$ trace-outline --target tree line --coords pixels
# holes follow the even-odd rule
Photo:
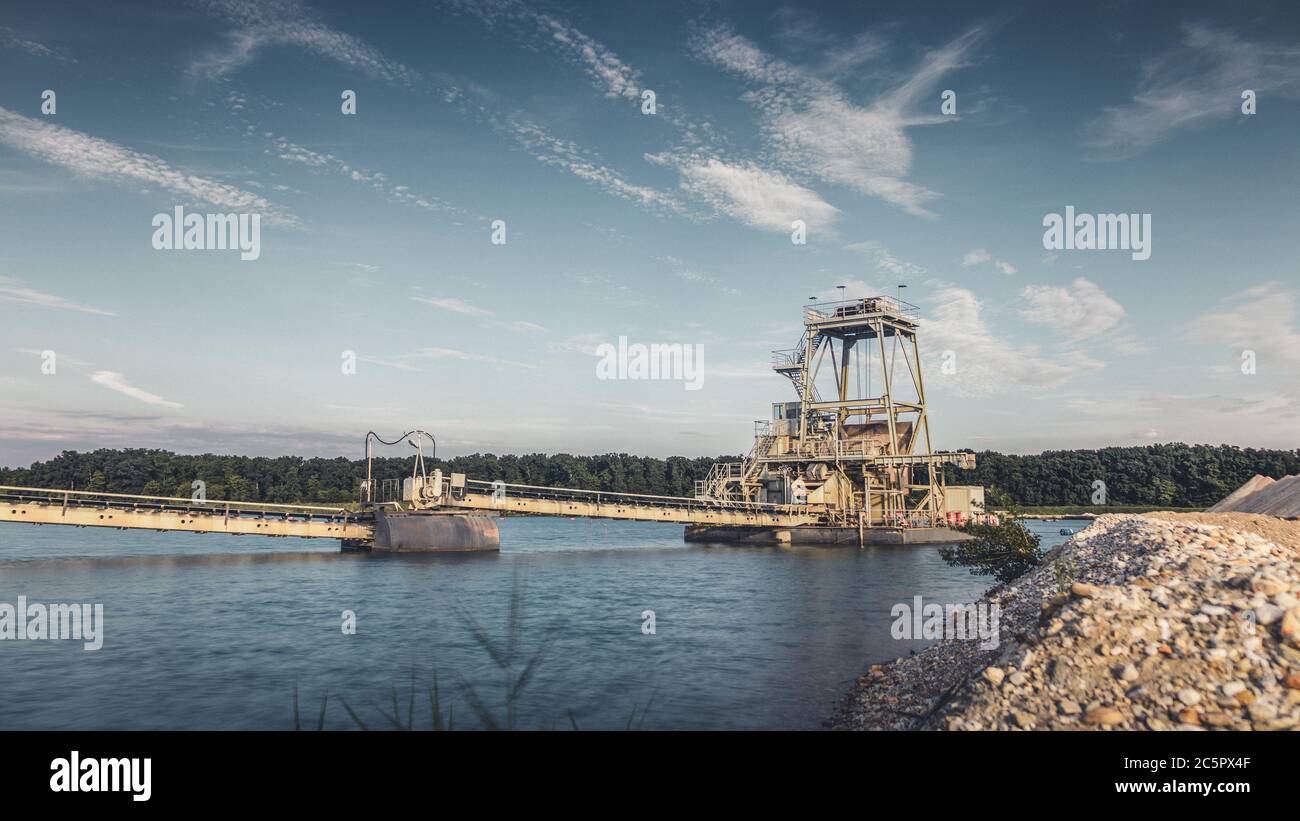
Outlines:
[[[1010,455],[988,451],[977,453],[977,467],[971,471],[959,471],[958,481],[994,488],[1021,506],[1055,506],[1092,505],[1099,488],[1096,482],[1104,483],[1105,504],[1201,508],[1211,506],[1258,473],[1275,478],[1300,473],[1300,451],[1172,443],[1143,446],[1051,451],[1030,455]]]
[[[979,451],[975,470],[947,469],[949,484],[980,484],[1023,506],[1091,505],[1102,481],[1107,504],[1207,508],[1257,473],[1275,478],[1300,472],[1300,450],[1275,450],[1203,445],[1166,444],[1135,447],[1050,451],[1026,456]],[[364,459],[187,455],[148,449],[102,449],[89,452],[65,451],[55,458],[23,468],[0,468],[0,484],[191,498],[194,480],[204,481],[206,498],[283,503],[343,503],[357,500],[360,481],[366,476]],[[513,455],[478,454],[426,461],[429,471],[436,468],[487,481],[674,496],[692,496],[696,479],[704,479],[715,461],[737,461],[739,456],[660,459],[623,454],[579,456],[564,453]],[[411,475],[410,457],[375,458],[374,477],[381,479]]]
[[[345,458],[257,457],[214,455],[182,455],[163,450],[141,449],[101,449],[89,452],[67,451],[52,459],[23,468],[0,468],[0,484],[191,498],[195,481],[203,481],[205,498],[278,503],[344,503],[358,500],[360,483],[366,476],[366,460]],[[675,496],[693,496],[695,480],[705,478],[716,459],[675,457],[662,459],[621,454],[586,456],[534,454],[512,455],[475,454],[447,459],[425,459],[427,471],[462,472],[470,478],[491,481],[499,479],[508,483]],[[399,479],[412,474],[412,457],[376,457],[373,466],[374,479]],[[734,462],[739,456],[719,457]]]

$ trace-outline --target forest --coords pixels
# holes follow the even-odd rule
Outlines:
[[[1105,504],[1200,508],[1210,506],[1257,473],[1275,478],[1300,472],[1300,450],[1274,450],[1205,445],[1165,444],[1136,447],[1049,451],[1031,455],[1011,455],[989,451],[977,452],[977,468],[970,471],[948,470],[948,484],[979,484],[1022,506],[1093,505],[1099,481],[1105,484]],[[190,498],[194,481],[203,480],[208,499],[286,503],[341,503],[356,501],[365,470],[365,460],[343,458],[259,457],[177,454],[162,450],[102,449],[88,452],[65,451],[55,458],[23,468],[0,468],[0,484],[168,496]],[[428,466],[488,481],[678,496],[692,496],[695,479],[703,479],[716,460],[735,461],[739,456],[651,458],[624,454],[577,456],[563,453],[515,455],[478,454],[426,461]],[[411,458],[376,458],[374,478],[398,478],[411,473]]]

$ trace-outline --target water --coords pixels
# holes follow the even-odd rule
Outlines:
[[[432,724],[427,688],[437,674],[444,718],[450,706],[457,727],[483,727],[474,700],[502,727],[625,728],[633,714],[645,729],[817,728],[868,665],[926,645],[890,638],[890,607],[919,595],[939,603],[970,601],[991,583],[944,564],[935,547],[783,548],[687,545],[678,525],[514,517],[501,521],[501,554],[382,557],[341,553],[331,541],[0,525],[0,602],[98,602],[104,605],[104,647],[88,652],[77,641],[0,641],[0,729],[290,729],[294,686],[298,686],[304,723],[314,727],[322,696],[327,692],[326,728],[356,728],[341,699],[370,727],[386,727],[395,685],[404,721],[414,674],[416,727]],[[506,708],[504,676],[483,641],[504,653],[514,635],[516,674],[538,650],[544,650],[512,711]],[[1058,531],[1081,523],[1031,523],[1047,548],[1064,540]],[[512,587],[521,588],[518,630],[508,629]],[[342,634],[344,610],[356,612],[357,634]],[[654,610],[655,634],[642,633],[643,611]]]

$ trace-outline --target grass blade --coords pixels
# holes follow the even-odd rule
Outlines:
[[[369,729],[366,725],[357,715],[352,709],[345,699],[340,699],[346,712],[362,731],[366,731]]]

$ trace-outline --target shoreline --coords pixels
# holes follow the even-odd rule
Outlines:
[[[1157,513],[1104,515],[1047,554],[1037,567],[1017,580],[991,588],[978,602],[1001,607],[1000,646],[982,651],[976,641],[945,639],[915,654],[870,666],[845,696],[823,728],[856,730],[1115,729],[1294,729],[1300,727],[1300,523],[1253,514]]]

